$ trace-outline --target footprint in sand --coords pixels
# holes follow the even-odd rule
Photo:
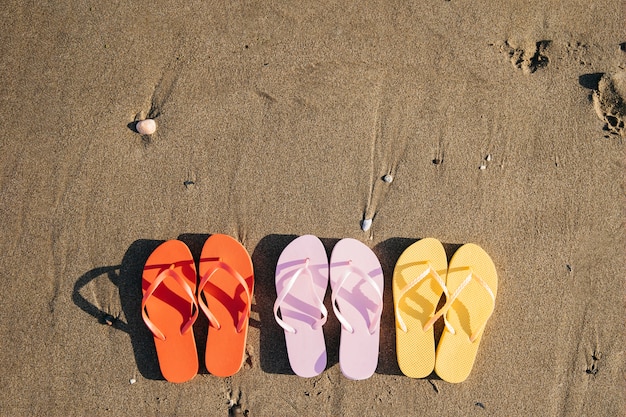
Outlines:
[[[599,79],[597,90],[593,90],[592,97],[594,108],[599,118],[606,123],[605,128],[610,133],[622,136],[626,136],[625,124],[626,112],[626,105],[625,101],[626,95],[626,71],[621,71],[611,74],[605,74]]]
[[[548,40],[543,40],[536,42],[529,43],[525,45],[516,46],[514,43],[507,40],[502,43],[493,44],[499,46],[500,52],[507,54],[511,62],[515,68],[520,69],[526,74],[532,74],[538,69],[546,67],[550,62],[549,57],[545,54],[552,41]]]

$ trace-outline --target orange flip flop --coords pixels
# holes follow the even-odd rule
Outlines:
[[[191,252],[183,242],[171,239],[158,246],[149,257],[143,269],[142,290],[142,318],[153,334],[160,368],[165,379],[171,382],[184,382],[193,378],[198,372],[198,358],[192,326],[199,314],[195,296],[196,282],[196,268]]]
[[[234,238],[221,234],[215,234],[208,238],[201,253],[199,268],[200,282],[198,288],[198,299],[200,307],[210,320],[205,357],[206,369],[213,375],[224,377],[234,375],[241,367],[244,359],[254,281],[252,261],[246,249]]]

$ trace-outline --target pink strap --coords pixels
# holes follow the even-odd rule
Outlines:
[[[301,276],[303,272],[307,272],[307,274],[310,278],[309,282],[311,287],[311,292],[315,298],[315,301],[322,316],[321,318],[317,317],[315,322],[311,327],[315,330],[322,326],[326,323],[328,311],[324,305],[322,300],[320,300],[315,289],[313,281],[313,276],[309,268],[310,259],[308,257],[305,261],[303,266],[299,268],[287,282],[280,294],[278,295],[273,308],[275,319],[280,326],[286,331],[293,334],[298,333],[296,329],[285,322],[278,314],[281,305],[294,285],[297,279]]]
[[[350,333],[354,333],[354,330],[348,321],[340,312],[337,305],[336,300],[340,291],[348,278],[352,273],[363,279],[374,288],[379,298],[376,309],[374,312],[374,319],[370,323],[368,330],[370,334],[374,333],[380,321],[380,314],[382,310],[382,305],[383,297],[382,292],[375,281],[367,274],[356,266],[352,265],[352,261],[350,259],[347,270],[339,281],[337,287],[333,290],[331,299],[332,299],[333,310],[336,316],[344,328]]]
[[[173,269],[175,265],[173,264],[167,269],[161,271],[147,289],[143,296],[141,305],[142,307],[142,316],[146,326],[150,329],[154,336],[164,341],[167,339],[159,328],[149,319],[146,307],[147,303],[159,286],[163,283],[166,278],[173,278],[179,286],[184,290],[192,304],[190,313],[191,317],[189,319],[181,328],[181,334],[184,334],[190,330],[198,315],[198,306],[192,290],[186,281]]]
[[[201,294],[207,284],[215,272],[219,270],[224,270],[237,280],[244,289],[246,296],[246,309],[243,316],[238,321],[236,330],[239,334],[241,332],[250,315],[251,307],[251,294],[248,285],[242,276],[228,264],[223,262],[219,258],[213,261],[217,263],[214,267],[208,270],[203,276],[198,286],[198,294]],[[201,296],[198,297],[200,307],[208,318],[211,325],[219,330],[221,325],[209,308]]]

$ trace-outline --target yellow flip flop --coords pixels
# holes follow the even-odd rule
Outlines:
[[[480,247],[472,243],[464,245],[456,251],[449,264],[446,284],[449,295],[444,306],[430,321],[435,322],[439,316],[445,315],[446,327],[443,331],[436,353],[435,371],[439,377],[448,382],[455,383],[464,381],[469,375],[473,367],[484,328],[494,309],[497,290],[497,274],[495,266],[488,254]]]
[[[431,319],[435,312],[442,294],[447,292],[445,284],[447,269],[447,259],[445,251],[442,245],[437,239],[427,238],[415,242],[404,251],[398,260],[394,269],[393,280],[393,293],[396,322],[396,342],[397,358],[400,369],[407,376],[414,378],[422,378],[431,374],[435,364],[435,342]]]

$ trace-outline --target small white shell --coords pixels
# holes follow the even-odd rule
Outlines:
[[[129,380],[130,384],[135,384],[137,382],[135,378],[132,378]]]
[[[492,155],[490,154],[488,154],[485,159],[487,161],[491,161],[492,159]]]
[[[479,166],[480,171],[481,170],[485,170],[486,169],[486,165],[482,164]]]
[[[391,183],[393,180],[393,176],[391,174],[387,174],[383,177],[383,181],[386,183]]]
[[[156,130],[156,122],[152,119],[146,119],[141,121],[140,121],[136,124],[136,128],[137,132],[143,135],[149,135],[153,134]]]
[[[363,231],[368,231],[370,228],[372,224],[372,219],[364,219],[363,221],[362,219],[361,227]]]

